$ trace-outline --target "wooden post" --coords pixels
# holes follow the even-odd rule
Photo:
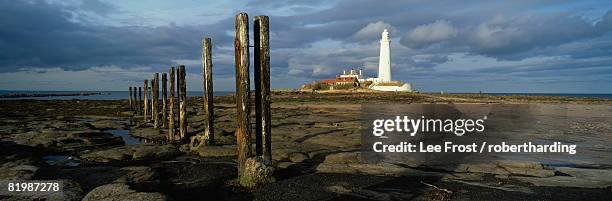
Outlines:
[[[255,97],[256,111],[256,124],[257,128],[256,145],[257,155],[263,156],[265,162],[271,163],[272,159],[271,148],[271,111],[270,82],[270,67],[269,34],[269,18],[266,16],[256,16],[254,19],[254,59],[256,95]]]
[[[144,121],[145,123],[148,122],[148,110],[149,105],[148,100],[148,80],[144,80],[144,88],[143,86],[144,92],[144,107],[143,111],[144,117]]]
[[[152,99],[153,97],[152,105],[153,103],[152,112],[154,124],[154,128],[159,128],[159,82],[159,73],[155,73],[155,74],[152,85],[153,90],[152,92],[153,94]]]
[[[137,114],[139,109],[138,105],[139,103],[138,104],[137,93],[137,88],[139,87],[133,87],[132,99],[133,101],[133,112],[134,110],[135,114]]]
[[[248,158],[252,156],[251,149],[251,141],[249,115],[250,111],[249,96],[250,91],[249,80],[249,57],[248,20],[248,15],[245,13],[240,13],[236,16],[235,23],[235,42],[234,40],[235,54],[236,82],[236,107],[237,111],[236,122],[237,125],[236,132],[238,151],[238,157],[237,161],[238,165],[238,174],[241,178],[245,167],[245,163]]]
[[[180,110],[179,117],[180,120],[179,125],[179,132],[182,141],[188,140],[190,136],[187,136],[187,132],[186,111],[187,103],[186,92],[186,83],[185,78],[186,74],[184,65],[180,65],[179,67],[180,71],[180,75],[179,76],[181,77],[180,82],[180,86],[179,86],[181,93],[180,91],[180,95],[179,110]]]
[[[162,128],[167,128],[168,124],[167,126],[167,75],[168,74],[164,73],[162,75],[162,120]]]
[[[180,114],[181,112],[179,106],[180,106],[181,98],[180,93],[181,95],[181,88],[180,90],[181,84],[181,77],[180,66],[177,66],[176,69],[176,75],[175,73],[176,81],[176,102],[175,102],[177,109],[177,114],[176,112],[177,119],[177,123],[176,121],[177,127],[177,131],[179,130],[180,124]],[[180,137],[180,132],[179,134],[179,139]]]
[[[212,68],[212,51],[211,38],[205,38],[202,42],[202,53],[203,75],[203,88],[204,92],[203,96],[204,104],[204,112],[206,124],[204,130],[204,138],[206,144],[214,144],[214,98],[213,91]]]
[[[175,67],[171,67],[169,74],[170,78],[170,89],[169,94],[170,92],[169,103],[169,112],[168,133],[168,137],[171,142],[175,140],[175,110],[174,112],[175,104],[174,94],[175,84]]]
[[[143,105],[142,107],[143,102],[142,95],[142,87],[138,87],[138,113],[141,113],[142,111]]]
[[[129,90],[129,102],[130,110],[133,110],[134,109],[133,105],[132,96],[132,88],[130,85]]]
[[[254,46],[253,51],[254,59],[253,57],[254,64],[254,68],[255,104],[255,156],[262,156],[262,150],[263,145],[262,134],[262,125],[261,116],[262,118],[261,109],[261,85],[260,51],[260,20],[260,16],[256,16],[252,19],[254,20],[253,27],[253,42]]]
[[[148,90],[149,104],[149,111],[148,111],[151,115],[150,114],[150,119],[148,120],[153,121],[153,117],[155,116],[152,115],[153,109],[153,100],[152,93],[153,89],[152,91],[153,85],[153,79],[150,80],[150,85],[151,85]]]

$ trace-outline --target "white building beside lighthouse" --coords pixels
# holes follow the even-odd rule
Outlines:
[[[390,50],[390,40],[388,32],[386,28],[382,33],[382,36],[380,42],[380,53],[379,58],[378,77],[367,79],[373,82],[369,87],[371,89],[381,91],[411,91],[411,87],[409,83],[406,83],[398,81],[392,81]]]

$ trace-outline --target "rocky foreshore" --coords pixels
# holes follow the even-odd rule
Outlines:
[[[608,200],[612,189],[612,141],[610,120],[612,116],[610,100],[546,99],[542,98],[526,99],[519,97],[489,98],[434,94],[349,92],[323,93],[286,91],[273,93],[272,116],[272,151],[276,182],[253,189],[245,189],[236,184],[236,140],[234,133],[235,104],[232,96],[215,97],[215,123],[216,145],[191,149],[185,145],[164,143],[167,130],[154,128],[129,111],[127,101],[65,100],[0,100],[3,115],[0,118],[0,180],[55,180],[63,183],[63,190],[59,193],[37,197],[33,196],[0,194],[0,199],[7,200],[39,199],[60,200],[334,200],[598,200]],[[408,163],[367,163],[363,161],[361,147],[361,104],[458,103],[474,104],[527,103],[568,110],[563,118],[551,117],[545,128],[533,127],[531,131],[518,131],[522,137],[537,140],[560,140],[579,143],[581,151],[579,155],[565,158],[500,158],[486,162],[477,162],[431,166]],[[188,133],[201,134],[204,124],[200,98],[190,98],[188,102]],[[549,129],[548,134],[535,131]],[[571,103],[570,109],[560,103]]]

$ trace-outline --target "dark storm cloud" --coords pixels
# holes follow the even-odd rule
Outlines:
[[[140,67],[145,66],[154,67],[169,66],[174,64],[173,60],[190,59],[197,58],[200,48],[200,41],[205,28],[193,26],[180,26],[171,25],[155,27],[131,26],[121,27],[97,25],[75,22],[73,12],[66,6],[38,1],[31,2],[19,1],[2,1],[0,7],[0,25],[2,29],[0,36],[0,65],[0,71],[13,71],[17,68],[38,67],[36,68],[59,67],[69,70],[80,70],[89,68],[93,66],[111,65],[118,65],[126,67]],[[219,30],[207,32],[214,37],[217,44],[228,44],[232,40],[222,31],[232,27],[232,23],[226,20],[218,24],[210,25],[208,30]],[[108,6],[93,5],[88,8],[97,12],[108,13],[112,7]]]
[[[469,34],[470,41],[468,45],[476,54],[480,54],[502,59],[509,59],[518,60],[539,55],[548,56],[554,55],[555,51],[547,52],[537,51],[544,48],[555,47],[576,41],[580,41],[590,39],[597,38],[610,31],[610,25],[612,22],[609,17],[609,11],[600,21],[593,24],[581,18],[567,15],[568,14],[558,14],[543,16],[533,16],[521,17],[510,19],[493,19],[483,23],[478,26],[475,31]]]
[[[536,56],[553,56],[562,53],[570,54],[575,53],[586,55],[582,52],[557,51],[561,45],[584,40],[595,39],[602,36],[610,31],[612,20],[608,11],[598,22],[594,23],[580,17],[565,13],[561,13],[519,16],[510,16],[498,15],[485,17],[483,21],[457,22],[458,26],[447,20],[439,20],[417,26],[404,34],[400,41],[403,46],[425,51],[442,51],[450,49],[466,51],[471,54],[482,55],[504,60],[519,60]],[[556,50],[550,51],[550,47]],[[549,51],[541,51],[546,48]]]
[[[591,65],[589,58],[600,57],[608,57],[612,38],[609,34],[612,20],[609,12],[594,21],[576,14],[581,11],[554,11],[540,12],[541,8],[552,6],[562,2],[530,1],[505,2],[475,1],[463,4],[442,1],[430,2],[406,1],[340,1],[331,8],[316,12],[290,16],[281,16],[272,18],[280,39],[276,39],[277,44],[273,47],[285,47],[289,51],[300,51],[299,57],[305,62],[293,62],[289,67],[300,75],[309,75],[316,79],[338,72],[351,66],[362,66],[368,57],[377,56],[377,43],[369,44],[375,48],[359,49],[362,51],[344,51],[339,47],[338,52],[325,54],[296,50],[295,48],[307,47],[314,42],[329,40],[341,41],[345,46],[352,43],[360,43],[365,44],[369,41],[376,41],[379,36],[371,37],[355,37],[364,29],[371,27],[371,23],[378,23],[377,29],[390,26],[396,31],[393,36],[401,38],[400,44],[411,49],[392,48],[394,70],[401,76],[406,75],[417,69],[431,69],[440,64],[451,61],[448,55],[455,53],[470,55],[480,55],[500,60],[520,60],[538,57],[551,57],[558,56],[585,59],[578,62],[566,60],[548,64],[558,69],[573,69]],[[600,73],[612,73],[612,62],[602,61],[597,63],[602,69]],[[524,68],[510,66],[503,70],[513,72],[529,72],[534,66],[528,66]],[[321,70],[320,66],[308,63],[315,59],[317,64],[326,66],[326,70]],[[344,54],[350,54],[353,59],[347,59]]]
[[[322,3],[327,2],[329,1],[327,0],[310,0],[306,1],[300,0],[281,0],[277,1],[261,0],[254,0],[249,2],[248,1],[247,7],[248,6],[261,9],[280,8],[287,7],[301,7],[308,6],[306,7],[316,6]]]
[[[431,57],[432,61],[425,59],[417,61],[402,53],[433,55],[456,53],[463,53],[491,57],[501,60],[519,60],[536,56],[553,56],[563,54],[579,54],[587,57],[589,53],[557,50],[559,46],[577,41],[598,38],[609,31],[609,15],[602,16],[602,20],[594,24],[583,18],[564,12],[554,12],[550,14],[543,14],[532,11],[538,7],[552,2],[531,2],[491,3],[487,1],[475,1],[471,4],[456,4],[449,2],[437,2],[375,1],[340,1],[332,7],[317,12],[288,16],[274,16],[271,21],[276,37],[272,42],[273,47],[285,48],[289,51],[299,51],[294,48],[309,47],[311,43],[327,40],[337,40],[346,43],[363,43],[369,41],[375,41],[377,37],[362,37],[358,34],[369,27],[393,27],[401,38],[401,44],[415,50],[410,52],[394,49],[394,63],[399,66],[431,67],[446,61],[434,58],[446,58],[446,56]],[[332,64],[338,61],[336,54],[318,55],[320,61]],[[355,52],[352,57],[357,58],[373,54]],[[329,66],[337,70],[353,63],[338,66]],[[553,47],[557,51],[542,51]],[[380,26],[370,26],[378,22]]]
[[[83,1],[81,5],[79,7],[80,9],[86,11],[90,11],[102,16],[105,16],[112,13],[117,12],[117,8],[114,5],[110,4],[97,0],[86,0],[88,1]]]
[[[271,63],[273,72],[279,75],[276,79],[291,82],[296,79],[303,81],[327,78],[349,68],[366,68],[369,75],[375,76],[378,59],[378,39],[383,28],[391,29],[394,77],[417,79],[437,77],[452,80],[454,75],[466,74],[483,75],[477,79],[487,79],[487,73],[504,72],[507,76],[524,74],[545,76],[542,72],[553,73],[557,71],[569,72],[573,69],[579,74],[597,73],[600,79],[610,79],[612,61],[609,54],[612,49],[612,14],[607,13],[586,17],[580,14],[581,10],[559,9],[565,3],[561,1],[514,1],[508,2],[486,1],[394,1],[345,0],[331,1],[300,1],[292,0],[262,1],[248,1],[246,9],[252,17],[262,14],[270,16],[272,56]],[[46,1],[0,1],[0,71],[7,72],[31,68],[61,68],[65,70],[82,70],[97,66],[114,65],[124,68],[152,67],[156,70],[164,70],[178,62],[187,64],[189,72],[200,73],[200,38],[206,36],[213,38],[214,74],[226,77],[233,77],[233,40],[234,18],[230,17],[208,24],[148,26],[112,26],[104,23],[104,17],[123,12],[117,6],[101,1],[85,1],[77,5],[50,3]],[[544,64],[506,65],[502,67],[479,68],[480,72],[460,68],[446,72],[435,69],[440,65],[454,62],[450,55],[480,58],[491,58],[499,62],[506,62],[555,57],[564,58]],[[184,16],[193,13],[176,13]],[[235,12],[241,8],[226,11]]]

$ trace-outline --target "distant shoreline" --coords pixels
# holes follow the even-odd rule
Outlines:
[[[129,92],[127,91],[52,91],[0,90],[0,100],[22,100],[26,99],[43,100],[71,100],[75,99],[82,100],[125,100],[129,98]],[[411,93],[438,96],[461,97],[477,99],[508,99],[553,99],[557,100],[569,98],[569,99],[580,100],[590,99],[597,100],[612,100],[612,94],[596,93],[486,93],[470,92],[456,93],[452,92],[448,93],[432,92],[397,92],[398,94]],[[328,90],[324,91],[315,91],[316,94],[377,94],[396,93],[394,92],[362,91],[343,90]],[[287,93],[291,94],[295,93],[302,94],[302,93],[309,94],[314,92],[295,89],[273,89],[274,94],[278,94]],[[228,91],[214,91],[214,96],[224,96],[233,94],[236,92]],[[188,91],[187,97],[201,97],[203,92],[199,91]]]
[[[513,96],[518,97],[522,96],[531,97],[563,97],[583,99],[583,98],[594,99],[612,99],[612,93],[532,93],[510,92],[481,92],[483,93],[475,92],[428,92],[430,91],[422,92],[424,91],[416,92],[390,92],[378,91],[366,89],[358,90],[351,89],[349,90],[316,90],[315,93],[416,93],[432,95],[467,96]],[[300,89],[300,91],[307,93],[312,92],[311,90]],[[272,90],[275,91],[293,91],[291,90]]]
[[[78,93],[22,93],[6,94],[0,95],[0,98],[15,98],[34,97],[48,97],[69,96],[85,96],[104,95],[109,93],[99,92],[80,92]]]

